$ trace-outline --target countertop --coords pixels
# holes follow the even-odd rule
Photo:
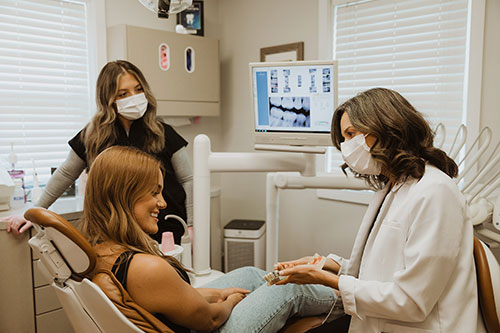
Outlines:
[[[53,203],[49,208],[49,210],[53,211],[60,215],[67,220],[72,220],[78,218],[83,210],[83,203],[84,201],[82,196],[76,196],[74,197],[64,197],[60,198]],[[0,220],[5,217],[17,214],[21,214],[25,211],[33,206],[32,202],[28,202],[22,207],[5,211],[0,211]],[[4,221],[0,221],[0,230],[4,230],[8,228],[7,227],[8,222]]]

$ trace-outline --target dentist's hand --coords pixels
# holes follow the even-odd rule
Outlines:
[[[282,270],[300,265],[304,265],[308,264],[312,262],[314,258],[313,256],[307,256],[294,260],[282,262],[279,262],[274,265],[274,269],[277,270]]]
[[[279,271],[280,276],[285,278],[275,284],[280,285],[289,283],[302,284],[321,284],[338,290],[338,276],[333,273],[319,268],[315,265],[307,264],[297,265],[293,267],[284,269]]]
[[[16,215],[12,215],[5,218],[4,217],[3,221],[8,221],[7,232],[11,232],[15,235],[19,235],[23,233],[27,230],[32,227],[32,223],[24,218],[23,212],[22,214]]]

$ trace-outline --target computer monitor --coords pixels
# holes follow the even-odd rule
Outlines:
[[[337,63],[333,60],[325,61],[306,61],[249,63],[250,70],[256,144],[315,146],[328,146],[332,144],[330,135],[332,115],[337,105]]]

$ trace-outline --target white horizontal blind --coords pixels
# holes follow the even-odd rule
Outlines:
[[[466,97],[464,91],[467,33],[468,0],[365,0],[334,5],[334,59],[338,60],[339,68],[339,105],[356,94],[374,87],[384,87],[398,91],[418,110],[422,112],[433,128],[440,122],[446,125],[447,139],[443,148],[448,150],[459,125],[465,122],[465,113]],[[330,148],[326,164],[326,172],[339,172],[338,166],[343,163],[340,153],[334,148]]]
[[[18,158],[16,169],[23,169],[27,172],[26,182],[30,183],[32,179],[34,159],[41,184],[46,183],[50,175],[50,168],[59,166],[68,154],[69,148],[67,141],[72,137],[88,122],[90,113],[89,88],[89,63],[87,33],[87,12],[85,0],[0,0],[0,165],[6,166],[12,143]]]

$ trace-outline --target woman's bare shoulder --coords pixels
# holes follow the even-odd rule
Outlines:
[[[151,283],[164,281],[165,278],[180,278],[175,269],[163,258],[155,255],[143,253],[136,253],[130,262],[129,271],[129,278],[134,277],[140,278],[143,281],[147,279]]]

